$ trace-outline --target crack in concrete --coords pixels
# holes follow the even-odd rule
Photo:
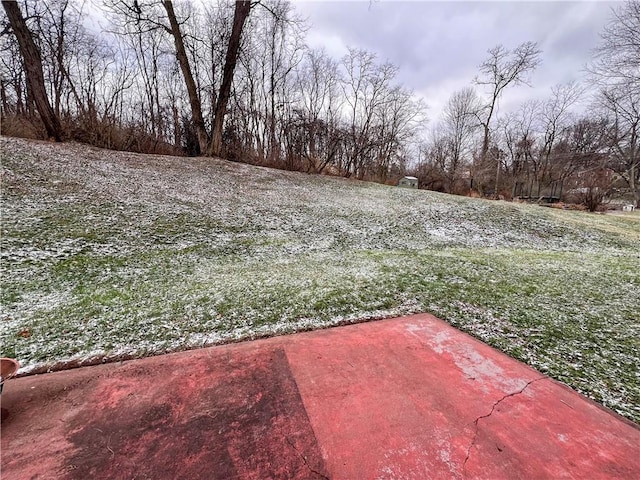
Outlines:
[[[313,473],[325,480],[329,480],[331,479],[327,476],[311,467],[307,461],[306,457],[299,451],[291,440],[287,437],[285,437],[286,440],[289,444],[295,451],[300,457],[303,461],[306,467]]]
[[[467,450],[467,454],[463,463],[463,476],[466,477],[465,468],[466,470],[466,465],[470,457],[471,451],[474,446],[476,442],[479,428],[478,424],[481,419],[490,417],[493,413],[499,404],[508,398],[522,394],[531,384],[536,382],[542,380],[546,379],[548,377],[541,377],[536,379],[535,379],[528,382],[518,391],[505,395],[494,403],[489,413],[478,417],[474,421],[475,429],[473,437],[471,442]]]
[[[309,470],[311,472],[325,480],[330,480],[330,477],[327,476],[311,467],[307,461],[306,457],[297,448],[287,435],[283,435],[286,441],[299,456],[302,460],[304,464]],[[274,401],[273,405],[275,413],[276,418],[280,417],[280,412],[278,408],[275,396],[271,393],[268,394]]]

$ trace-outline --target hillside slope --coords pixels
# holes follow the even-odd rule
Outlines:
[[[2,137],[2,299],[1,326],[2,355],[17,357],[29,372],[62,362],[145,355],[253,337],[427,310],[577,389],[640,423],[640,246],[639,216],[604,216],[459,197],[348,180],[267,169],[213,159],[149,156],[101,150],[78,144],[59,145]]]

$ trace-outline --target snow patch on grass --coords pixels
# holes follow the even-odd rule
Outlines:
[[[567,384],[633,420],[640,421],[640,339],[640,223],[626,217],[567,212],[533,206],[465,198],[342,179],[279,171],[213,159],[152,156],[101,150],[77,144],[56,145],[2,137],[1,297],[0,334],[3,355],[18,358],[27,372],[65,361],[86,361],[100,357],[139,356],[429,310],[446,321]],[[468,371],[485,368],[468,352]]]

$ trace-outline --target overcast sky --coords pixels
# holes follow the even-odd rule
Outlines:
[[[572,2],[450,2],[381,0],[376,2],[360,1],[299,1],[294,1],[297,12],[309,20],[311,27],[307,34],[307,41],[312,46],[324,46],[328,53],[339,59],[346,53],[347,46],[362,48],[377,54],[380,60],[387,60],[400,67],[399,80],[428,102],[430,120],[436,120],[443,106],[454,91],[471,84],[479,65],[487,56],[487,49],[499,44],[511,49],[526,41],[536,41],[543,52],[542,63],[531,77],[532,88],[525,86],[513,88],[506,92],[500,105],[502,111],[511,110],[524,100],[536,98],[545,98],[553,85],[584,78],[583,69],[590,57],[590,51],[597,45],[602,28],[610,16],[611,9],[621,2],[590,1]]]

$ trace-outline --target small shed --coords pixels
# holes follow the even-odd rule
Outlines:
[[[410,188],[418,188],[418,180],[416,177],[410,176],[405,176],[399,181],[398,185],[399,187]]]

